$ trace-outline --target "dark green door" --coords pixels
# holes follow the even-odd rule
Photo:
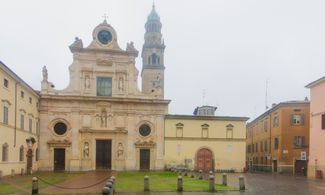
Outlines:
[[[150,149],[140,149],[140,169],[143,170],[149,170],[150,168]]]
[[[96,169],[111,169],[111,140],[96,140]]]
[[[63,148],[55,148],[54,151],[54,170],[57,171],[64,171],[65,169],[65,149]]]

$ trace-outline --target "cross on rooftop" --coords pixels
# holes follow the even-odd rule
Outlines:
[[[108,19],[108,15],[105,13],[102,17],[105,19],[103,20],[107,20]]]

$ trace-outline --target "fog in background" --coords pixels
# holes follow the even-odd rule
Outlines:
[[[155,6],[163,24],[162,31],[166,46],[165,53],[165,98],[172,100],[169,109],[169,114],[191,114],[196,106],[207,105],[217,106],[217,115],[246,116],[253,118],[265,111],[266,102],[270,108],[272,103],[291,100],[303,100],[310,92],[303,86],[325,75],[325,0],[215,0],[155,0]],[[96,0],[86,1],[74,0],[64,1],[32,0],[26,1],[0,0],[0,60],[4,63],[35,89],[39,91],[42,78],[41,68],[46,64],[49,75],[49,81],[54,83],[57,89],[68,87],[69,79],[68,67],[72,64],[72,55],[68,47],[77,35],[82,40],[86,48],[92,40],[92,31],[103,19],[104,13],[108,15],[108,21],[116,31],[119,45],[122,49],[126,49],[126,43],[132,41],[139,53],[136,63],[138,70],[142,69],[141,51],[144,40],[144,25],[152,8],[152,0]],[[142,79],[139,77],[139,87]],[[266,81],[268,87],[266,96]]]

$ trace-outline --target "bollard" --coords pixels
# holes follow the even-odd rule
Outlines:
[[[239,176],[239,189],[241,190],[245,190],[245,186],[244,177],[243,176]]]
[[[113,176],[111,176],[110,180],[113,181],[113,194],[115,191],[115,177]]]
[[[222,183],[223,185],[227,185],[227,174],[225,173],[223,173],[222,178]]]
[[[188,176],[188,169],[186,169],[184,175],[184,176]]]
[[[149,191],[150,190],[149,187],[149,176],[145,176],[144,179],[144,191]]]
[[[0,169],[0,180],[1,180],[3,176],[3,173]]]
[[[108,181],[105,186],[109,188],[110,190],[109,189],[110,192],[109,193],[110,195],[113,194],[113,183],[110,181]]]
[[[213,175],[213,171],[209,171],[209,175]]]
[[[182,176],[178,176],[177,183],[177,191],[180,191],[178,192],[183,191],[183,181]]]
[[[209,178],[209,190],[210,192],[214,192],[215,190],[215,179],[213,175],[210,175]]]
[[[24,168],[21,168],[21,176],[25,175],[24,174]]]
[[[38,194],[38,181],[37,177],[33,177],[32,180],[32,194]]]
[[[109,188],[105,186],[104,186],[102,190],[102,195],[110,195],[110,188]]]
[[[194,170],[191,170],[191,178],[192,178],[196,177],[194,175]]]
[[[15,170],[13,169],[11,169],[11,177],[14,177],[15,175]]]
[[[203,178],[202,170],[199,170],[199,179],[202,180]]]

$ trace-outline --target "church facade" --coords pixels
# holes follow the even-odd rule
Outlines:
[[[70,83],[65,90],[55,90],[52,83],[48,81],[46,67],[43,68],[43,75],[42,88],[40,92],[40,149],[39,170],[63,170],[67,171],[90,170],[103,170],[107,169],[116,170],[160,170],[164,168],[164,117],[168,111],[169,100],[164,100],[164,50],[165,46],[162,39],[160,18],[153,7],[145,26],[146,31],[142,54],[143,66],[141,73],[142,79],[142,91],[139,90],[137,80],[139,72],[135,66],[135,59],[138,55],[138,51],[134,47],[132,42],[128,43],[125,50],[121,49],[117,42],[117,34],[113,27],[105,21],[93,29],[93,40],[88,47],[83,47],[82,39],[76,38],[70,49],[73,55],[73,63],[69,66],[70,78]]]

